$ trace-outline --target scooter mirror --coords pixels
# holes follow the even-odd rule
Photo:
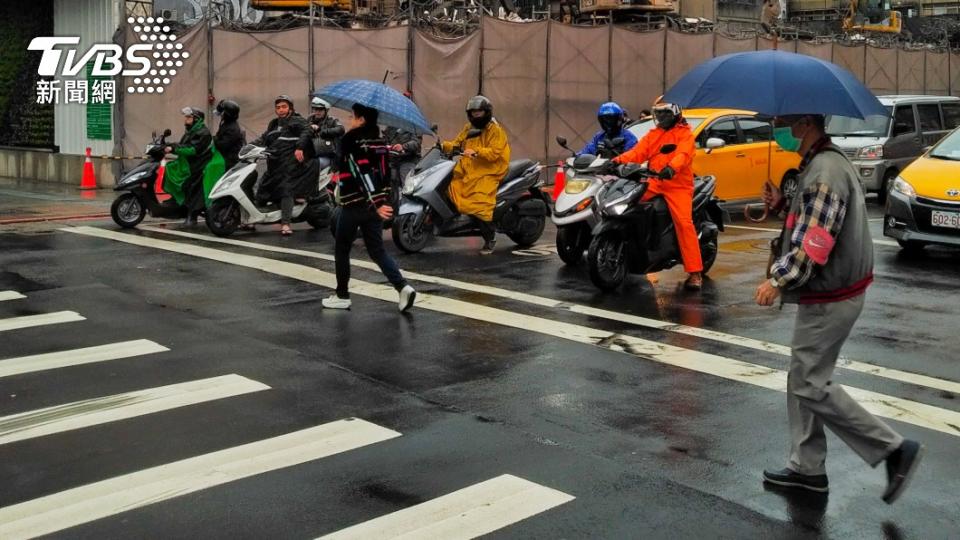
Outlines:
[[[153,140],[156,140],[157,138],[157,133],[155,130],[151,132],[151,136]]]
[[[433,133],[438,133],[438,129],[439,129],[437,124],[433,124],[430,128]]]
[[[556,140],[558,144],[559,145],[564,148],[568,147],[567,146],[567,139],[564,137],[560,136],[556,136]]]
[[[673,152],[677,149],[677,145],[673,144],[667,144],[663,146],[662,146],[660,150],[661,155],[662,154],[668,154]]]
[[[164,130],[163,135],[165,137],[169,137],[172,133],[172,131],[168,128]]]

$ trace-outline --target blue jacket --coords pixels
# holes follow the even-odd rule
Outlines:
[[[605,131],[600,130],[593,138],[577,155],[588,154],[596,155],[598,151],[598,146],[606,137]],[[616,136],[624,138],[624,142],[623,146],[618,153],[622,153],[630,149],[637,144],[638,140],[628,129],[621,129],[621,133]]]

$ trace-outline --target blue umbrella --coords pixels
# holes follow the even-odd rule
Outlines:
[[[888,115],[887,111],[874,95],[848,71],[834,64],[809,56],[774,50],[730,54],[718,57],[696,66],[671,87],[663,97],[663,101],[690,108],[730,108],[748,110],[771,116],[803,114],[820,114],[859,118],[875,115]]]
[[[346,110],[351,110],[352,106],[357,103],[378,110],[380,123],[384,125],[399,128],[419,135],[426,134],[433,135],[429,124],[414,102],[399,92],[381,83],[365,80],[354,79],[336,82],[317,90],[312,94],[329,102],[332,106]]]

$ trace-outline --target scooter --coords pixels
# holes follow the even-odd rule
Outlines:
[[[186,208],[170,199],[161,203],[157,197],[155,186],[160,166],[165,156],[166,138],[171,135],[171,129],[165,129],[160,137],[153,131],[151,143],[145,147],[146,159],[119,179],[114,190],[121,193],[111,205],[111,217],[116,224],[124,228],[134,228],[143,220],[147,213],[154,217],[174,219],[183,219],[187,214]]]
[[[431,235],[447,237],[481,236],[480,229],[474,218],[460,214],[446,194],[458,159],[470,159],[462,156],[462,148],[456,149],[448,156],[438,146],[429,151],[405,180],[401,201],[392,228],[393,241],[399,249],[409,253],[419,252],[425,247]],[[530,247],[541,237],[545,226],[549,200],[541,190],[540,172],[544,168],[534,160],[523,159],[510,162],[508,170],[497,191],[493,220],[498,232],[504,233],[519,246]],[[481,135],[481,130],[469,130],[467,139]]]
[[[564,170],[566,178],[564,189],[555,201],[551,218],[557,229],[556,245],[558,254],[565,264],[572,265],[579,264],[592,239],[592,231],[597,223],[596,215],[592,209],[595,196],[606,182],[615,177],[603,173],[608,167],[609,160],[619,154],[618,150],[623,144],[623,137],[613,138],[608,144],[601,142],[598,148],[598,155],[584,154],[578,156],[567,145],[567,140],[559,135],[556,140],[560,146],[571,152],[572,156],[565,161]]]
[[[648,187],[647,179],[659,177],[657,173],[633,164],[617,167],[618,179],[605,185],[596,196],[593,209],[599,221],[593,230],[587,256],[591,281],[601,290],[608,291],[616,289],[624,280],[627,273],[644,274],[668,269],[678,264],[681,258],[674,225],[664,197],[658,196],[648,201],[641,200]],[[693,219],[698,234],[704,274],[714,265],[718,251],[718,233],[723,230],[723,213],[715,196],[716,180],[712,175],[694,178]],[[673,152],[675,145],[665,145],[660,151],[665,154]]]
[[[266,160],[270,155],[265,147],[247,144],[239,152],[239,161],[212,188],[209,197],[210,201],[207,211],[207,226],[213,234],[223,237],[231,235],[243,225],[280,223],[281,219],[281,208],[274,204],[261,205],[256,203],[255,188],[258,180],[266,170]],[[329,164],[319,170],[317,193],[303,201],[294,203],[291,222],[306,222],[316,229],[321,229],[329,225],[333,207],[330,194],[327,188],[332,178],[332,168]]]

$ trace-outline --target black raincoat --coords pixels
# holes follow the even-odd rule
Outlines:
[[[299,162],[294,155],[303,132],[310,129],[304,117],[294,112],[286,118],[274,118],[268,125],[267,129],[253,144],[260,146],[266,146],[270,156],[267,161],[267,171],[262,179],[257,192],[257,200],[262,203],[279,201],[285,197],[301,198],[316,195],[318,188],[319,167],[316,161],[312,159]]]

